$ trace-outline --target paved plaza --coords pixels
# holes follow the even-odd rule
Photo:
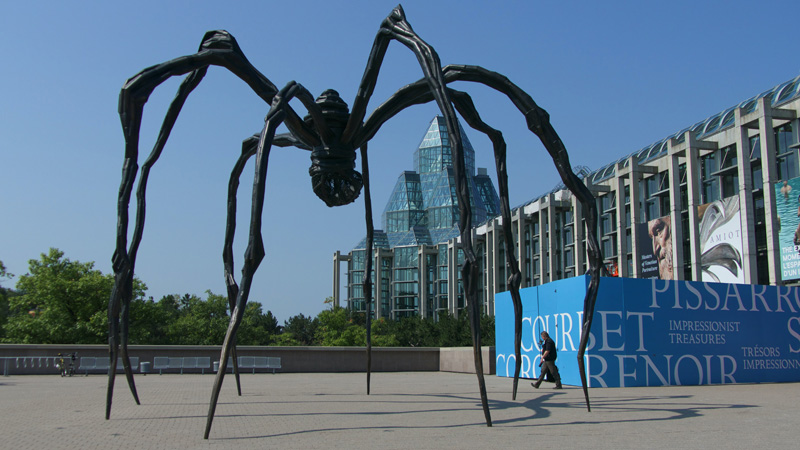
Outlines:
[[[687,387],[592,389],[593,411],[587,413],[580,388],[572,387],[554,391],[548,382],[536,391],[523,379],[516,402],[511,400],[511,380],[492,376],[486,378],[494,426],[486,428],[474,375],[441,372],[373,373],[371,395],[365,395],[365,374],[243,374],[243,397],[237,397],[233,376],[226,377],[209,441],[202,437],[214,375],[139,375],[136,379],[142,405],[135,405],[123,376],[118,376],[111,421],[104,420],[106,376],[62,378],[54,375],[0,377],[0,448],[21,449],[64,448],[111,449],[275,448],[290,449],[419,449],[431,448],[498,449],[548,447],[596,449],[639,448],[798,448],[800,439],[799,417],[800,383]]]

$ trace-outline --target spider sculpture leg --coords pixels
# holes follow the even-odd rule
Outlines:
[[[513,235],[511,227],[511,214],[509,202],[508,179],[506,161],[506,144],[500,132],[483,122],[470,96],[464,92],[449,90],[455,106],[461,115],[472,128],[482,132],[489,137],[493,145],[501,204],[502,227],[506,249],[513,249]],[[519,375],[521,368],[521,360],[522,303],[519,291],[521,280],[521,274],[514,252],[506,250],[507,267],[510,273],[507,282],[511,296],[515,314],[515,373],[512,392],[512,399],[516,399]]]
[[[146,188],[150,170],[159,158],[179,112],[189,94],[199,83],[205,75],[205,68],[192,72],[182,83],[175,98],[169,108],[153,149],[143,165],[142,172],[137,191],[137,211],[133,237],[130,250],[127,257],[122,257],[126,249],[115,253],[114,259],[116,278],[109,305],[109,344],[110,349],[109,380],[107,399],[106,419],[109,419],[118,352],[122,361],[128,383],[137,405],[139,403],[128,353],[129,306],[131,300],[133,276],[133,268],[143,230],[146,208]],[[122,211],[123,196],[129,196],[125,199],[124,210],[126,215],[130,192],[136,170],[123,170],[123,181],[120,191],[120,210]]]
[[[265,120],[265,125],[259,138],[256,150],[255,175],[253,183],[249,237],[242,270],[241,283],[237,288],[235,282],[228,282],[229,292],[236,290],[236,301],[222,347],[219,367],[212,390],[204,437],[208,439],[219,395],[227,367],[227,362],[234,345],[238,328],[242,321],[252,282],[253,277],[265,254],[261,231],[263,207],[266,189],[266,177],[269,153],[274,139],[277,127],[286,120],[289,101],[296,97],[304,103],[316,120],[324,121],[310,94],[299,84],[291,82],[274,96],[270,110]],[[232,260],[227,257],[233,238],[236,206],[235,195],[238,185],[238,179],[245,162],[252,154],[245,141],[242,153],[231,175],[229,186],[228,223],[224,253],[226,261],[226,277],[229,281],[233,277],[228,270],[232,271]]]
[[[237,290],[236,304],[231,315],[231,319],[222,348],[219,365],[212,392],[204,438],[208,438],[220,390],[227,367],[228,357],[231,352],[235,338],[236,332],[242,320],[253,276],[264,256],[263,240],[261,234],[261,218],[263,207],[268,159],[272,138],[283,117],[283,110],[272,108],[266,119],[264,128],[261,134],[256,155],[256,171],[253,183],[253,194],[249,240],[242,269],[241,288]]]
[[[366,143],[361,146],[362,170],[362,175],[364,191],[365,213],[366,231],[367,229],[366,243],[365,274],[363,280],[363,287],[366,305],[366,337],[367,359],[366,363],[367,383],[367,395],[370,394],[371,362],[371,327],[372,305],[373,296],[372,293],[372,282],[373,246],[374,230],[372,214],[371,196],[369,185],[369,175],[367,149]]]
[[[507,166],[506,165],[506,145],[501,132],[489,126],[482,121],[476,108],[469,95],[464,92],[448,89],[455,107],[470,127],[487,135],[493,144],[497,173],[501,205],[502,226],[506,248],[513,248],[513,234],[511,228],[511,216],[509,203]],[[518,264],[513,252],[506,252],[507,266],[510,273],[507,281],[515,313],[515,373],[512,399],[516,398],[519,375],[521,368],[521,349],[522,304],[519,292],[521,277]],[[417,97],[414,103],[426,103],[432,100],[432,96],[427,91],[421,95]],[[414,98],[411,94],[406,98]],[[405,104],[404,108],[410,106]]]
[[[581,340],[578,353],[578,361],[587,407],[590,411],[590,406],[584,360],[585,352],[591,327],[602,265],[602,257],[596,236],[597,212],[593,195],[572,171],[565,147],[550,123],[548,114],[535,103],[531,97],[504,76],[476,66],[451,65],[442,69],[446,83],[457,81],[468,81],[483,84],[506,95],[525,117],[529,128],[541,141],[551,156],[564,183],[580,201],[586,220],[590,282],[585,296]],[[380,127],[384,123],[400,111],[412,105],[433,101],[426,78],[400,89],[370,115],[356,141],[371,139]],[[521,302],[514,294],[517,276],[512,269],[517,267],[516,261],[509,259],[508,263],[512,271],[509,281],[515,312],[515,352],[516,360],[514,384],[515,392],[520,370]],[[501,193],[501,202],[507,204],[507,190],[502,187],[508,182],[502,157],[504,144],[498,140],[499,134],[484,131],[493,140]],[[462,103],[459,110],[468,122],[474,120],[471,116],[476,110],[463,104],[465,100],[463,96],[452,94],[457,107]],[[505,226],[510,220],[503,211],[504,222],[504,233],[507,239],[512,234]],[[506,208],[501,203],[501,211]]]
[[[209,64],[225,67],[247,83],[265,101],[270,102],[278,89],[250,64],[244,56],[234,38],[222,30],[206,33],[197,54],[182,57],[145,69],[127,81],[120,93],[119,111],[126,144],[122,178],[118,199],[118,217],[116,247],[112,261],[115,274],[115,282],[109,302],[109,377],[106,408],[106,419],[110,417],[117,357],[122,345],[123,361],[131,390],[138,404],[138,398],[127,358],[127,330],[128,316],[127,309],[130,304],[136,255],[143,231],[145,215],[145,196],[147,173],[160,154],[186,97],[202,79]],[[139,135],[144,105],[154,89],[168,78],[190,72],[169,109],[152,154],[144,166],[137,196],[137,215],[131,246],[127,248],[130,197],[137,170]],[[290,114],[286,121],[300,122],[296,115]]]
[[[540,140],[550,155],[564,183],[581,204],[586,222],[590,282],[584,300],[584,311],[581,338],[578,351],[578,362],[587,408],[590,412],[590,406],[584,356],[590,333],[602,267],[602,256],[596,235],[597,219],[597,211],[594,196],[572,170],[566,148],[550,122],[548,113],[536,104],[530,96],[504,76],[476,66],[448,66],[443,71],[448,82],[459,80],[481,83],[507,95],[525,117],[528,127]]]
[[[240,177],[249,158],[256,153],[259,141],[258,136],[253,136],[242,142],[242,151],[231,173],[228,187],[226,232],[223,247],[223,254],[224,272],[230,311],[233,317],[239,290],[234,274],[233,244],[236,225],[237,194]],[[241,386],[238,365],[238,357],[234,341],[231,351],[231,355],[238,394],[241,397]]]
[[[440,61],[437,52],[416,34],[407,21],[402,7],[398,5],[383,22],[374,42],[367,65],[342,138],[343,141],[355,142],[357,147],[368,140],[353,140],[361,131],[367,103],[373,92],[381,65],[390,41],[396,40],[411,50],[417,58],[423,72],[425,82],[443,115],[451,141],[451,148],[453,152],[454,170],[460,215],[459,224],[461,243],[465,258],[462,275],[471,323],[475,363],[481,399],[487,426],[491,426],[491,419],[483,374],[479,329],[480,307],[477,303],[477,290],[478,266],[471,239],[472,218],[469,203],[469,185],[465,172],[462,145],[454,109],[446,89]]]

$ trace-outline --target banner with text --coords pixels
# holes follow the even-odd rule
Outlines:
[[[775,184],[776,209],[778,216],[780,257],[781,261],[781,275],[783,281],[800,279],[800,178],[794,178],[787,181],[783,181]]]
[[[590,387],[686,385],[800,381],[800,288],[702,282],[650,280],[621,278],[602,278],[590,337],[585,357]],[[586,275],[521,290],[523,305],[522,362],[521,378],[534,378],[539,376],[540,349],[539,335],[544,329],[557,344],[558,355],[557,364],[564,384],[581,385],[577,362],[577,348],[580,340],[584,298],[588,281]],[[496,374],[513,378],[515,359],[513,343],[514,316],[510,293],[504,292],[496,296]]]

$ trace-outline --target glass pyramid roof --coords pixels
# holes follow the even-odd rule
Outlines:
[[[431,122],[414,155],[414,165],[417,171],[406,171],[400,174],[382,214],[382,225],[389,248],[412,245],[433,245],[450,239],[459,235],[458,228],[459,212],[453,170],[452,152],[446,126],[442,117],[437,116]],[[499,214],[499,198],[491,180],[483,169],[475,176],[475,152],[459,122],[459,129],[464,149],[473,215],[473,223],[477,224]],[[364,248],[366,243],[363,238],[356,248]],[[376,229],[375,240],[377,248],[378,234]]]

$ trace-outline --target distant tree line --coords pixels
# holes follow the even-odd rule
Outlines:
[[[38,260],[29,260],[29,273],[20,276],[14,289],[4,287],[2,283],[12,276],[0,260],[0,342],[42,344],[105,344],[108,338],[107,305],[114,282],[113,276],[94,269],[94,262],[83,263],[65,258],[63,252],[52,248]],[[135,278],[130,312],[131,322],[129,338],[131,344],[164,345],[219,345],[223,341],[230,319],[227,297],[206,290],[206,298],[188,294],[164,296],[157,301],[145,297],[146,284]],[[260,303],[251,301],[247,305],[237,338],[237,345],[312,346],[366,346],[366,322],[364,313],[352,313],[345,308],[331,307],[312,317],[301,314],[291,317],[281,325],[269,310],[264,312]],[[437,319],[413,317],[396,321],[380,319],[372,321],[372,346],[452,347],[472,345],[469,323],[463,313],[458,319],[444,314]],[[486,316],[481,318],[482,345],[494,345],[494,318]]]

